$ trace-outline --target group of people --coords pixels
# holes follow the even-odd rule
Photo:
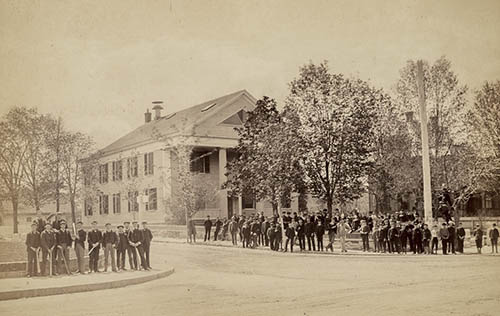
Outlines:
[[[466,234],[461,222],[456,227],[454,222],[447,218],[439,226],[437,219],[430,227],[417,212],[398,212],[391,214],[382,214],[376,215],[371,212],[367,215],[360,214],[357,210],[346,214],[336,209],[330,216],[327,210],[315,213],[302,212],[302,214],[287,212],[279,216],[267,217],[261,212],[248,217],[241,215],[226,219],[217,218],[214,224],[208,215],[204,222],[205,234],[204,241],[210,241],[212,227],[216,226],[212,240],[231,240],[234,246],[240,241],[243,247],[251,247],[266,246],[276,251],[293,252],[296,243],[301,251],[315,251],[334,251],[333,244],[336,239],[340,240],[341,252],[347,252],[346,241],[348,234],[359,233],[363,247],[363,252],[372,251],[382,253],[394,253],[437,254],[440,244],[443,254],[463,253]],[[472,231],[479,254],[481,253],[482,243],[484,233],[479,224]],[[498,236],[498,229],[494,223],[489,233],[493,251],[497,252]],[[189,242],[196,242],[196,229],[192,220],[188,224]],[[326,236],[328,241],[324,248],[324,240]],[[374,244],[372,249],[369,244]]]
[[[106,223],[103,232],[98,228],[97,221],[93,221],[91,229],[86,232],[81,221],[69,229],[67,223],[64,219],[60,219],[58,214],[52,224],[40,217],[31,224],[31,232],[27,234],[26,239],[28,266],[27,271],[28,277],[42,275],[72,274],[69,255],[71,247],[75,251],[77,262],[77,273],[86,274],[85,255],[89,257],[88,261],[89,273],[100,273],[99,266],[100,254],[102,248],[104,256],[104,272],[107,272],[109,267],[114,272],[125,271],[125,257],[128,256],[130,270],[151,270],[150,259],[150,247],[153,236],[146,222],[142,222],[142,229],[138,222],[125,222],[116,227],[117,231],[113,231],[111,223]],[[140,266],[138,262],[138,256],[140,260]]]

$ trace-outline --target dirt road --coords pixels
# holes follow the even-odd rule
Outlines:
[[[236,248],[190,246],[182,244],[153,244],[153,263],[165,260],[177,270],[171,277],[139,285],[119,289],[0,302],[0,315],[232,315],[452,315],[500,315],[500,256],[457,255],[443,256],[318,256],[277,253]]]

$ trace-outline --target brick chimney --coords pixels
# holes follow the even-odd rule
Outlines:
[[[157,120],[161,118],[161,110],[163,110],[162,103],[163,105],[163,101],[152,101],[153,105],[154,105],[152,109],[156,112],[155,113],[154,119]]]
[[[144,114],[145,118],[145,123],[149,123],[151,120],[152,116],[151,111],[150,113],[148,108],[147,110]]]

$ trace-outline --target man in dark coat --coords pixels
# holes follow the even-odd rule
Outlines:
[[[210,216],[207,216],[207,218],[204,223],[205,230],[205,234],[204,241],[206,242],[207,240],[210,241],[210,236],[212,225],[212,221],[210,220]]]
[[[298,220],[298,224],[296,228],[296,232],[299,242],[299,246],[301,251],[304,251],[305,249],[305,227],[302,219],[301,218]]]
[[[400,242],[400,232],[394,221],[388,231],[388,236],[390,243],[390,252],[396,252],[400,253],[399,240]]]
[[[117,269],[120,270],[126,270],[125,267],[125,254],[127,250],[129,247],[128,239],[126,234],[124,231],[124,226],[119,224],[118,228],[116,249],[117,255],[116,254],[117,260]]]
[[[316,250],[315,245],[314,235],[315,233],[315,224],[312,219],[312,218],[308,216],[307,218],[307,222],[305,225],[305,234],[307,239],[308,251],[311,251],[311,243],[312,245],[312,250],[314,251]]]
[[[423,232],[419,224],[414,227],[413,234],[413,253],[416,254],[421,254],[423,251]]]
[[[489,237],[491,242],[491,248],[492,246],[491,253],[494,253],[494,250],[497,254],[498,252],[498,245],[499,231],[498,231],[496,223],[493,223],[493,226],[489,233]]]
[[[443,255],[447,255],[447,248],[449,237],[449,231],[447,227],[446,223],[442,223],[442,227],[439,231],[439,236],[441,240],[442,244],[442,247]]]
[[[30,277],[37,275],[39,272],[37,268],[37,254],[40,247],[40,234],[37,230],[37,224],[33,223],[31,226],[31,232],[27,234],[25,243],[27,247],[27,259],[28,271],[27,276]]]
[[[153,238],[153,235],[151,231],[147,226],[147,222],[143,221],[145,222],[142,222],[143,228],[142,230],[144,242],[143,243],[144,253],[146,265],[149,269],[151,269],[150,260],[150,250],[151,242]]]
[[[99,272],[98,265],[100,247],[102,242],[102,233],[97,227],[97,221],[92,221],[92,230],[88,233],[87,240],[88,238],[89,260],[89,273],[95,272]]]
[[[285,245],[285,250],[283,251],[287,252],[288,250],[288,245],[290,242],[290,251],[293,252],[293,248],[295,235],[296,234],[295,231],[294,227],[292,225],[288,225],[288,226],[285,231],[286,240]]]
[[[57,275],[56,268],[55,251],[54,251],[56,244],[56,237],[53,231],[50,223],[46,223],[45,229],[41,234],[40,239],[40,243],[42,250],[42,257],[41,274],[46,275],[47,262],[48,262],[47,258],[50,256],[49,260],[49,265],[51,262],[52,266],[49,270],[52,269],[52,275]]]
[[[219,233],[223,224],[219,217],[217,217],[215,223],[214,242],[215,241],[219,238],[218,237]]]
[[[146,264],[146,262],[144,256],[144,250],[143,245],[144,241],[144,237],[142,232],[139,228],[139,224],[137,222],[133,222],[132,224],[134,228],[130,236],[130,243],[133,248],[132,247],[132,251],[134,258],[134,266],[136,270],[138,269],[137,262],[137,253],[138,251],[141,262],[141,265],[144,270],[149,270],[149,269]]]
[[[457,250],[459,253],[463,253],[464,251],[464,242],[466,234],[465,230],[462,225],[462,223],[459,223],[459,227],[458,227],[456,232],[457,238]]]
[[[263,242],[266,247],[269,246],[269,236],[268,231],[270,228],[270,223],[268,219],[269,218],[264,218],[264,220],[261,224],[261,233],[263,237]]]
[[[454,222],[450,221],[449,224],[448,229],[449,233],[448,246],[449,252],[456,254],[455,251],[455,247],[456,231],[455,227]]]
[[[323,239],[325,231],[325,226],[324,226],[322,221],[320,220],[318,220],[317,224],[315,227],[315,233],[317,241],[317,250],[319,251],[323,251]]]
[[[133,248],[130,244],[130,239],[133,227],[132,229],[130,226],[130,222],[126,221],[124,223],[124,233],[127,239],[127,244],[126,250],[129,261],[129,265],[130,269],[134,269],[134,264],[133,259],[134,257],[133,252]]]

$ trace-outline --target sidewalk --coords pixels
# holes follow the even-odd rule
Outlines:
[[[426,257],[430,256],[435,257],[442,256],[442,251],[440,247],[437,255],[414,254],[409,250],[407,254],[389,253],[374,253],[372,247],[370,252],[363,252],[362,250],[349,248],[351,243],[347,242],[347,252],[342,253],[340,247],[340,242],[337,240],[334,244],[334,252],[328,251],[319,252],[315,251],[300,251],[298,244],[294,245],[294,253],[289,252],[285,253],[281,251],[273,251],[267,246],[260,246],[256,248],[243,248],[241,242],[238,241],[238,246],[233,245],[231,241],[224,240],[224,241],[219,240],[215,241],[204,242],[203,239],[199,240],[195,243],[188,244],[185,239],[181,239],[168,237],[155,237],[152,242],[161,243],[167,243],[184,244],[192,246],[207,247],[217,247],[230,248],[249,251],[266,251],[273,254],[317,256],[332,255],[374,257],[384,257],[395,256],[399,257],[403,256],[422,257]],[[472,255],[477,254],[476,247],[466,247],[464,250],[464,254],[457,254],[457,256],[462,255]],[[490,254],[490,248],[483,248],[482,256],[495,256],[495,254]]]
[[[168,276],[174,272],[173,268],[166,266],[159,269],[155,269],[148,271],[126,271],[115,273],[111,272],[107,273],[97,273],[82,275],[78,274],[47,277],[21,278],[2,279],[0,283],[0,300],[6,300],[31,297],[73,293],[115,288],[142,283]]]

